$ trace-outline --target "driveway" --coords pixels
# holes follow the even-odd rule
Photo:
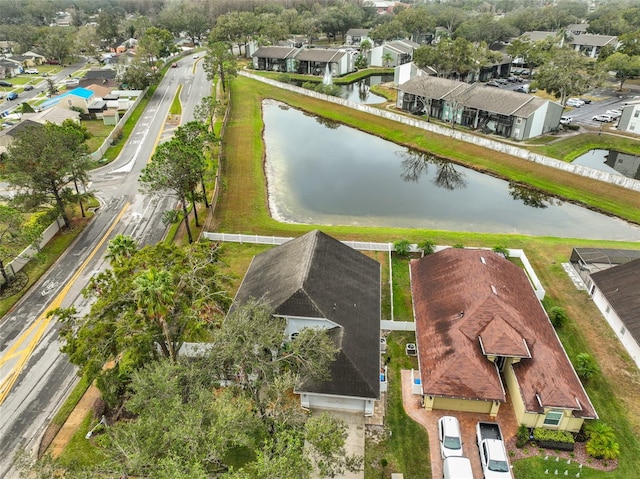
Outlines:
[[[477,422],[482,421],[499,422],[505,441],[516,435],[518,426],[510,399],[507,396],[507,402],[501,405],[497,418],[493,418],[486,414],[474,413],[446,410],[438,410],[428,411],[420,405],[421,396],[411,394],[411,371],[403,370],[401,374],[403,402],[406,413],[414,420],[426,428],[429,438],[432,478],[441,478],[443,474],[438,440],[437,421],[441,416],[449,415],[457,417],[460,423],[463,442],[463,454],[470,459],[474,475],[478,479],[483,477],[476,440],[475,430]]]

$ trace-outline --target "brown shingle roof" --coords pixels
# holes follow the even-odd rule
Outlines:
[[[517,266],[490,251],[479,250],[447,249],[411,263],[412,288],[420,368],[424,394],[471,399],[504,401],[505,397],[500,376],[495,364],[483,355],[483,346],[487,354],[523,358],[512,367],[527,411],[541,413],[544,407],[552,407],[573,409],[576,416],[590,418],[596,417],[596,413],[573,368],[551,324],[534,293],[525,272]]]
[[[640,343],[640,259],[636,259],[593,274],[590,277],[605,297],[635,341]]]

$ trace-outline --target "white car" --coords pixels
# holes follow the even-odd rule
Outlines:
[[[193,59],[197,59],[199,58],[199,54],[194,54],[193,57]]]
[[[566,106],[569,106],[577,108],[584,106],[585,102],[577,98],[569,98],[566,103]]]
[[[24,71],[26,72],[24,73],[29,74],[37,74],[40,72],[36,69],[28,69]]]
[[[571,124],[572,122],[572,117],[566,116],[561,116],[560,120],[560,124],[565,125]]]
[[[622,114],[622,111],[614,109],[615,110],[607,110],[605,114],[608,115],[609,115],[615,119],[619,118]]]
[[[447,457],[458,456],[463,456],[462,445],[462,440],[459,422],[457,418],[453,416],[443,416],[438,421],[438,427],[440,446],[441,455],[443,459]]]
[[[612,122],[615,120],[614,119],[611,115],[607,114],[599,114],[592,117],[593,122],[594,121],[607,122]]]

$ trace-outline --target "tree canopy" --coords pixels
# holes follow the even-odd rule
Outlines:
[[[61,334],[64,344],[61,350],[91,379],[97,378],[99,387],[108,403],[116,403],[130,373],[150,361],[162,357],[177,360],[180,348],[187,337],[195,339],[207,337],[209,331],[223,316],[230,302],[224,287],[227,281],[220,271],[220,251],[218,245],[197,243],[183,249],[162,243],[137,250],[131,238],[119,236],[110,242],[108,252],[111,268],[94,276],[84,291],[85,296],[92,299],[91,310],[84,316],[79,316],[73,308],[55,311],[64,324]],[[103,368],[110,363],[112,368]]]
[[[10,185],[19,191],[14,200],[19,204],[31,208],[47,205],[52,206],[62,217],[67,227],[71,224],[65,210],[66,204],[75,198],[69,185],[70,181],[83,175],[88,168],[88,163],[80,161],[87,152],[86,141],[88,134],[86,130],[72,121],[66,121],[61,125],[50,123],[42,125],[27,127],[16,135],[15,139],[8,148],[8,153],[5,163],[5,172]]]

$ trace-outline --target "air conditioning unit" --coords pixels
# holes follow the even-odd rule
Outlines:
[[[407,343],[405,349],[406,354],[409,356],[415,356],[417,355],[417,351],[416,346],[414,343]]]

